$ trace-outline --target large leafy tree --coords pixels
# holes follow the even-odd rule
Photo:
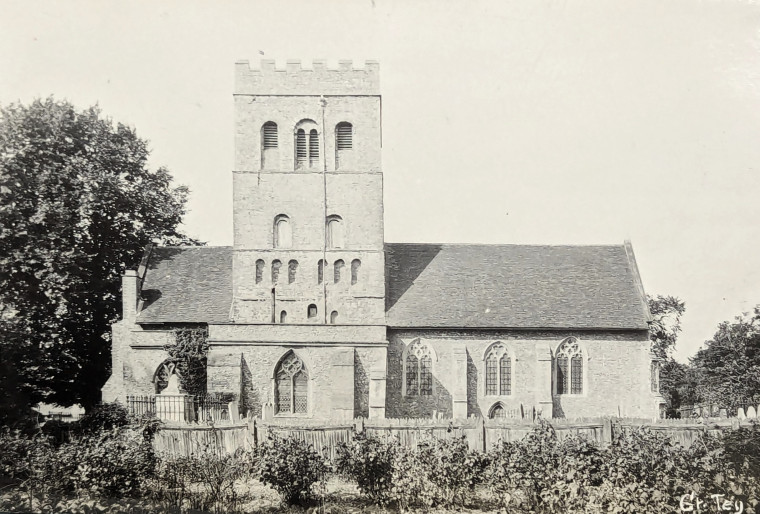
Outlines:
[[[727,321],[720,324],[716,333],[691,360],[691,365],[698,373],[699,380],[698,391],[702,400],[732,409],[742,402],[750,402],[756,405],[760,400],[760,306],[756,306],[753,313],[746,313],[735,318],[733,322]]]
[[[676,344],[678,335],[681,330],[681,318],[685,312],[685,303],[676,297],[659,295],[655,297],[648,297],[648,305],[653,318],[650,327],[650,338],[652,342],[652,350],[658,358],[665,360],[671,356]]]
[[[652,321],[650,325],[651,350],[661,362],[660,375],[660,391],[667,403],[667,417],[675,416],[678,408],[685,399],[691,397],[688,387],[689,372],[688,367],[675,361],[672,356],[681,327],[681,318],[685,312],[685,303],[676,297],[659,295],[655,297],[648,297],[649,308],[652,315]]]
[[[23,394],[32,401],[50,401],[65,405],[80,403],[88,407],[98,401],[100,388],[110,374],[110,324],[116,320],[120,305],[120,275],[125,268],[135,268],[147,243],[156,241],[169,244],[194,243],[177,230],[185,212],[187,188],[173,186],[171,174],[163,167],[152,171],[148,166],[149,146],[131,128],[104,118],[97,107],[79,110],[69,103],[50,98],[25,105],[13,104],[0,109],[0,304],[4,313],[0,320],[0,351],[11,372],[2,373],[3,389]]]

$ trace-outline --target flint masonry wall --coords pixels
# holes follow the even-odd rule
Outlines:
[[[647,332],[570,332],[561,334],[554,332],[393,330],[389,329],[388,368],[386,413],[388,417],[424,417],[439,413],[445,416],[488,416],[494,404],[501,402],[506,410],[519,410],[520,406],[542,408],[545,416],[573,418],[610,415],[637,416],[656,416],[658,397],[650,390],[649,375],[651,359]],[[552,356],[563,340],[570,336],[577,337],[584,352],[584,392],[580,395],[554,395]],[[433,396],[406,396],[402,394],[404,374],[402,357],[405,347],[417,339],[428,344],[433,351]],[[485,352],[496,341],[503,342],[514,357],[512,372],[512,394],[508,396],[485,396]],[[457,400],[465,402],[466,408],[456,413]],[[463,376],[467,378],[464,388],[460,382]]]

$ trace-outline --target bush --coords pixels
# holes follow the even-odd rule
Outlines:
[[[75,429],[82,434],[86,435],[90,435],[126,426],[130,423],[130,418],[126,407],[116,402],[110,403],[101,403],[83,415],[78,421],[74,423]]]
[[[455,438],[434,440],[429,444],[420,448],[420,456],[427,473],[428,480],[432,483],[436,497],[436,502],[448,507],[455,505],[464,506],[469,495],[484,479],[484,472],[488,462],[485,455],[479,452],[471,451],[465,436]]]
[[[339,444],[337,449],[336,470],[348,478],[356,482],[360,491],[371,498],[374,502],[380,505],[386,505],[391,499],[391,494],[394,459],[399,447],[398,443],[395,439],[374,437],[365,433],[357,433],[351,442]]]
[[[285,503],[289,505],[308,505],[314,497],[314,485],[323,480],[328,469],[322,457],[316,452],[312,446],[292,436],[285,438],[270,436],[266,443],[261,446],[259,454],[260,464],[260,480],[264,483],[269,485],[279,493]]]

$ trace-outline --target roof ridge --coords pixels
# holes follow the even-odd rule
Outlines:
[[[624,247],[626,243],[608,244],[552,244],[530,243],[425,243],[421,242],[419,243],[403,242],[399,243],[389,242],[385,242],[386,245],[419,245],[453,247],[475,246],[500,247],[551,247],[564,248],[587,247],[602,247],[617,248]]]

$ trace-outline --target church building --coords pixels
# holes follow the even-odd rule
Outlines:
[[[658,393],[657,363],[651,354],[648,333],[650,315],[631,244],[589,246],[441,244],[395,244],[384,240],[381,111],[379,64],[370,61],[359,67],[342,60],[336,70],[317,60],[308,68],[293,60],[282,70],[266,59],[254,70],[247,61],[235,64],[235,160],[232,172],[234,240],[232,247],[148,247],[140,267],[123,275],[123,319],[113,326],[112,375],[103,389],[103,401],[124,401],[125,396],[158,394],[158,377],[177,327],[208,327],[207,391],[236,394],[255,416],[349,419],[356,417],[504,417],[536,409],[545,417],[656,416],[663,398]]]

